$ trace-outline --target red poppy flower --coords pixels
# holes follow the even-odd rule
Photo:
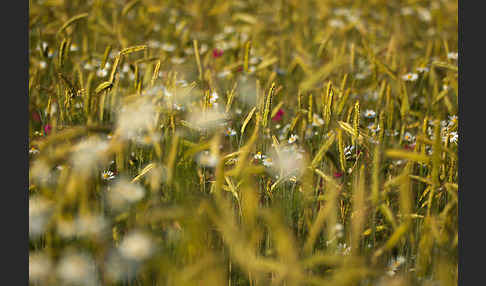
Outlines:
[[[219,50],[221,49],[214,48],[212,52],[213,58],[218,58],[222,56],[223,54],[223,50]]]
[[[272,117],[272,121],[279,121],[281,120],[284,113],[285,112],[281,109],[279,109],[276,114]]]

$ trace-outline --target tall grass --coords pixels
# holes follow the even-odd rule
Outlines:
[[[30,1],[29,100],[30,167],[29,184],[29,275],[32,285],[457,285],[457,199],[458,90],[457,81],[457,1],[336,1],[332,0],[270,1],[165,1],[145,0],[123,1],[38,1]]]

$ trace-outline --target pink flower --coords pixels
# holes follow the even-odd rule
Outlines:
[[[222,50],[215,48],[214,48],[212,52],[213,58],[218,58],[223,55],[223,50]]]
[[[44,130],[47,135],[49,135],[52,129],[52,126],[49,124],[48,124],[44,126]]]
[[[339,178],[343,176],[343,173],[339,172],[334,172],[333,176],[336,178]]]
[[[272,117],[272,121],[279,121],[281,120],[284,113],[285,112],[281,109],[279,109],[275,115],[275,116]]]
[[[415,147],[415,144],[412,144],[410,145],[407,144],[403,147],[407,150],[413,151]]]

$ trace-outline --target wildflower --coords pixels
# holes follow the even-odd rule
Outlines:
[[[451,60],[457,60],[458,58],[458,53],[456,52],[450,52],[447,54],[447,58]]]
[[[45,69],[47,67],[47,63],[45,61],[41,61],[39,62],[39,66],[41,69]]]
[[[415,141],[415,136],[414,136],[409,132],[405,132],[404,136],[404,140],[405,140],[409,142],[411,142]]]
[[[104,230],[107,225],[105,218],[102,216],[88,215],[84,215],[76,219],[76,231],[77,235],[82,236],[90,236],[90,237],[98,235]]]
[[[173,52],[175,49],[176,48],[175,45],[169,43],[165,43],[161,45],[162,50],[166,51],[167,52]]]
[[[118,114],[117,127],[117,133],[121,134],[124,139],[129,139],[134,137],[138,134],[145,132],[151,128],[154,127],[155,123],[154,119],[155,115],[155,108],[153,104],[148,100],[142,98],[134,102],[126,105],[120,110]]]
[[[415,144],[412,144],[408,145],[410,144],[405,144],[404,147],[407,151],[408,150],[413,151],[415,147]]]
[[[44,127],[44,131],[46,135],[49,135],[51,133],[52,127],[50,124],[46,124]]]
[[[143,260],[149,257],[152,252],[152,242],[150,238],[147,234],[137,231],[136,231],[127,235],[123,240],[120,245],[119,249],[122,256],[127,259],[139,261]]]
[[[335,178],[339,178],[343,176],[343,173],[339,172],[334,172],[333,177]]]
[[[106,170],[102,172],[102,179],[106,181],[109,181],[114,179],[115,177],[114,173],[112,171]]]
[[[88,71],[93,70],[93,65],[89,63],[85,63],[83,67],[85,70],[90,70]]]
[[[373,134],[375,134],[380,130],[380,126],[379,128],[378,124],[373,123],[369,125],[368,128]]]
[[[208,45],[204,43],[202,43],[199,50],[200,54],[204,54],[208,49]]]
[[[336,28],[340,28],[344,26],[345,25],[344,22],[338,19],[332,19],[329,21],[329,25],[332,27]]]
[[[36,196],[29,199],[29,236],[37,236],[43,234],[47,226],[52,209],[51,202],[47,200],[40,196]]]
[[[148,41],[148,46],[151,48],[159,48],[160,46],[160,42],[155,40],[152,40]]]
[[[451,115],[453,116],[449,116],[448,128],[449,127],[451,127],[457,124],[458,120],[458,116],[456,115]]]
[[[312,126],[321,126],[325,123],[323,119],[318,115],[317,114],[313,114],[313,119]]]
[[[279,109],[276,114],[272,117],[272,121],[280,121],[282,118],[284,114],[284,113],[283,109]]]
[[[353,145],[349,145],[351,146],[346,146],[344,149],[344,154],[346,158],[347,159],[354,155],[355,154],[354,149],[355,151],[355,146]]]
[[[181,64],[185,62],[186,61],[185,58],[177,57],[172,57],[171,60],[172,63],[175,64]]]
[[[425,22],[430,22],[432,17],[430,11],[424,8],[420,8],[416,10],[420,19]]]
[[[225,70],[217,74],[217,77],[222,78],[224,78],[230,75],[232,73],[228,70]]]
[[[355,76],[356,79],[361,80],[362,80],[368,77],[369,73],[367,72],[363,72],[361,73],[357,73]]]
[[[273,164],[272,158],[264,158],[262,161],[263,165],[266,167],[271,167]]]
[[[218,93],[215,91],[213,91],[210,95],[209,97],[210,103],[215,103],[219,97]]]
[[[39,153],[39,150],[33,146],[31,146],[31,148],[29,150],[29,154],[34,155]]]
[[[223,50],[216,48],[214,48],[212,52],[213,58],[218,58],[222,56],[223,54]]]
[[[229,34],[235,32],[235,28],[231,26],[225,26],[223,30],[224,33]]]
[[[369,109],[365,111],[364,114],[365,117],[371,119],[376,117],[376,112],[372,110]]]
[[[57,268],[57,273],[59,277],[67,284],[78,284],[92,285],[96,284],[95,279],[96,279],[95,274],[95,264],[91,258],[84,254],[71,253],[64,255],[60,261]]]
[[[408,73],[403,76],[402,77],[403,80],[408,81],[414,81],[418,79],[418,75],[415,73]]]
[[[237,134],[235,130],[231,128],[228,128],[226,131],[226,136],[235,136]]]
[[[39,252],[35,252],[30,254],[29,255],[29,281],[34,282],[32,283],[40,282],[48,278],[49,274],[51,273],[52,263],[50,259],[46,254]]]
[[[298,138],[298,135],[292,134],[288,140],[288,143],[290,144],[294,143]]]
[[[428,72],[429,70],[429,68],[425,67],[419,67],[415,70],[417,70],[417,72],[422,73]]]
[[[410,7],[403,7],[401,10],[401,14],[405,16],[407,16],[413,14],[414,10]]]
[[[96,73],[97,76],[100,77],[106,77],[108,75],[108,71],[104,68],[105,69],[98,69]]]
[[[201,153],[198,158],[198,163],[201,165],[208,167],[214,167],[217,165],[218,161],[218,157],[212,154],[208,151],[205,151]]]
[[[351,247],[349,246],[345,243],[340,243],[337,245],[337,249],[340,254],[345,255],[345,256],[350,254],[351,250]]]
[[[73,42],[70,46],[70,51],[75,52],[73,51],[78,51],[78,46],[74,43]]]
[[[257,160],[261,160],[266,157],[264,156],[266,155],[262,155],[261,152],[257,152],[254,156],[254,159]]]
[[[116,209],[122,209],[130,204],[135,203],[141,200],[145,196],[145,191],[143,187],[135,183],[131,183],[131,182],[125,179],[120,179],[109,192],[108,195],[109,202],[112,207]]]
[[[87,170],[93,167],[100,165],[105,160],[107,160],[107,151],[109,147],[108,141],[102,140],[95,137],[90,137],[75,145],[71,159],[71,163],[79,170]]]
[[[454,131],[455,132],[451,132],[450,135],[449,141],[452,143],[453,143],[457,144],[458,142],[458,133]]]

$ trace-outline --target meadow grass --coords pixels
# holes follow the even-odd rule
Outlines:
[[[458,272],[458,178],[458,134],[457,1],[441,0],[411,1],[302,0],[238,1],[207,0],[179,1],[132,0],[126,1],[31,0],[29,10],[29,276],[31,285],[457,285]]]

